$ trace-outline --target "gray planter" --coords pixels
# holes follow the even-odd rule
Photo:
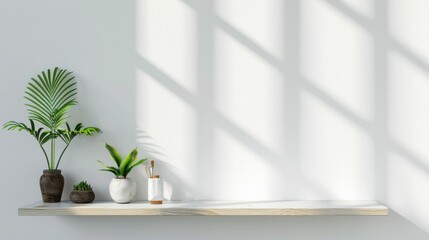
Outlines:
[[[40,187],[42,195],[43,202],[51,203],[54,202],[60,202],[63,190],[64,184],[64,178],[61,173],[61,170],[45,170],[44,169],[43,174],[40,178]]]
[[[70,194],[70,200],[75,203],[89,203],[93,202],[95,198],[95,192],[94,194],[93,190],[89,190],[81,191],[73,190]]]

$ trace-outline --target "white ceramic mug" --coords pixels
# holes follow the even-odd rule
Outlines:
[[[163,182],[162,178],[158,177],[156,178],[149,178],[148,181],[148,199],[151,204],[162,204],[163,198],[164,200]]]

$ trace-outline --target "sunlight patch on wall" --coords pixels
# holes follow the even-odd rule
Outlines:
[[[411,151],[420,158],[429,158],[429,125],[429,109],[428,105],[429,101],[429,83],[428,74],[399,54],[392,52],[389,55],[389,79],[390,79],[388,92],[389,100],[389,126],[389,131],[393,139],[398,143]]]
[[[195,10],[179,0],[137,0],[137,6],[136,13],[137,17],[136,28],[136,48],[139,55],[145,58],[159,68],[168,75],[173,76],[176,82],[195,95],[197,87],[196,70],[197,72],[197,54],[196,50],[197,42],[197,37],[196,33],[197,25],[197,16]]]
[[[278,152],[282,151],[282,135],[281,127],[283,123],[282,112],[282,76],[277,69],[272,66],[259,56],[255,54],[245,46],[217,28],[215,34],[216,45],[215,66],[215,89],[216,95],[215,103],[216,109],[226,118],[238,126],[248,134],[259,141],[273,151]]]
[[[373,83],[372,68],[373,70],[372,53],[373,43],[372,38],[369,33],[353,20],[343,14],[329,4],[324,1],[305,0],[301,2],[301,69],[305,77],[309,81],[346,108],[364,120],[371,121],[373,117]]]
[[[194,101],[189,98],[197,93],[197,54],[196,47],[197,35],[196,31],[197,18],[195,10],[181,1],[175,0],[136,0],[136,65],[136,143],[153,158],[158,161],[158,172],[166,181],[166,198],[187,199],[190,190],[197,181],[195,177],[197,152],[197,135],[195,127],[197,123]]]
[[[274,56],[281,59],[284,53],[284,48],[283,39],[284,30],[281,23],[283,19],[282,16],[284,8],[283,7],[283,1],[279,0],[255,0],[251,1],[247,0],[236,0],[232,1],[228,0],[218,0],[215,5],[217,15],[240,32]]]
[[[307,180],[304,184],[300,197],[306,199],[341,199],[345,200],[362,199],[372,199],[374,178],[373,153],[373,141],[369,135],[348,119],[343,116],[330,106],[324,103],[308,92],[303,92],[301,98],[301,170]],[[311,186],[311,183],[315,183],[317,187]],[[319,192],[324,189],[327,191]]]
[[[190,173],[184,176],[182,180],[190,184],[198,181],[193,177],[197,167],[195,163],[197,150],[196,131],[195,127],[197,119],[195,111],[192,107],[158,82],[157,80],[146,74],[141,70],[137,70],[136,82],[137,94],[137,112],[136,117],[137,131],[137,143],[151,155],[151,149],[157,150],[157,159],[173,166],[180,172]],[[141,136],[145,134],[138,135],[142,129],[148,136]]]
[[[368,19],[373,19],[374,13],[374,0],[336,0],[331,1],[333,2],[337,2],[343,4],[348,7],[352,9],[359,14],[367,18]],[[377,0],[375,0],[375,1],[379,1]]]
[[[408,52],[423,60],[428,67],[429,60],[429,50],[428,43],[429,35],[427,18],[429,7],[429,1],[425,0],[418,0],[400,1],[397,0],[393,1],[388,1],[389,5],[389,22],[388,20],[390,34],[401,44],[403,45]],[[429,71],[427,66],[425,71]]]
[[[245,200],[249,201],[258,200],[271,200],[275,199],[275,193],[277,185],[273,181],[273,176],[277,172],[270,160],[256,154],[239,140],[227,132],[221,129],[216,129],[214,145],[215,146],[214,157],[215,164],[213,170],[216,174],[214,176],[216,180],[212,194],[216,199],[223,198],[223,200]],[[277,191],[282,191],[282,189],[277,189]]]
[[[429,129],[428,125],[429,119],[428,105],[429,99],[429,51],[428,44],[429,34],[427,26],[427,14],[429,7],[429,2],[424,0],[398,1],[388,1],[388,28],[390,36],[387,43],[391,50],[388,56],[388,70],[389,84],[387,89],[389,106],[388,111],[388,127],[390,138],[390,153],[387,164],[387,202],[391,208],[428,232],[429,226],[427,219],[429,212],[427,205],[429,194],[426,189],[429,184]]]

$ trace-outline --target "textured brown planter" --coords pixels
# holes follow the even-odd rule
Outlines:
[[[40,187],[42,195],[43,202],[51,203],[54,202],[60,202],[63,190],[64,184],[64,178],[61,174],[61,170],[45,170],[44,169],[43,174],[40,178]]]
[[[75,203],[90,203],[94,201],[95,197],[93,190],[80,191],[74,190],[70,193],[70,200]]]

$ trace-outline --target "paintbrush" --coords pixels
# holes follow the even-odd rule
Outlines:
[[[148,167],[146,166],[144,166],[145,172],[148,178],[150,178],[150,173],[149,175]]]
[[[154,176],[154,167],[155,163],[153,159],[151,162],[151,178],[155,177]]]

